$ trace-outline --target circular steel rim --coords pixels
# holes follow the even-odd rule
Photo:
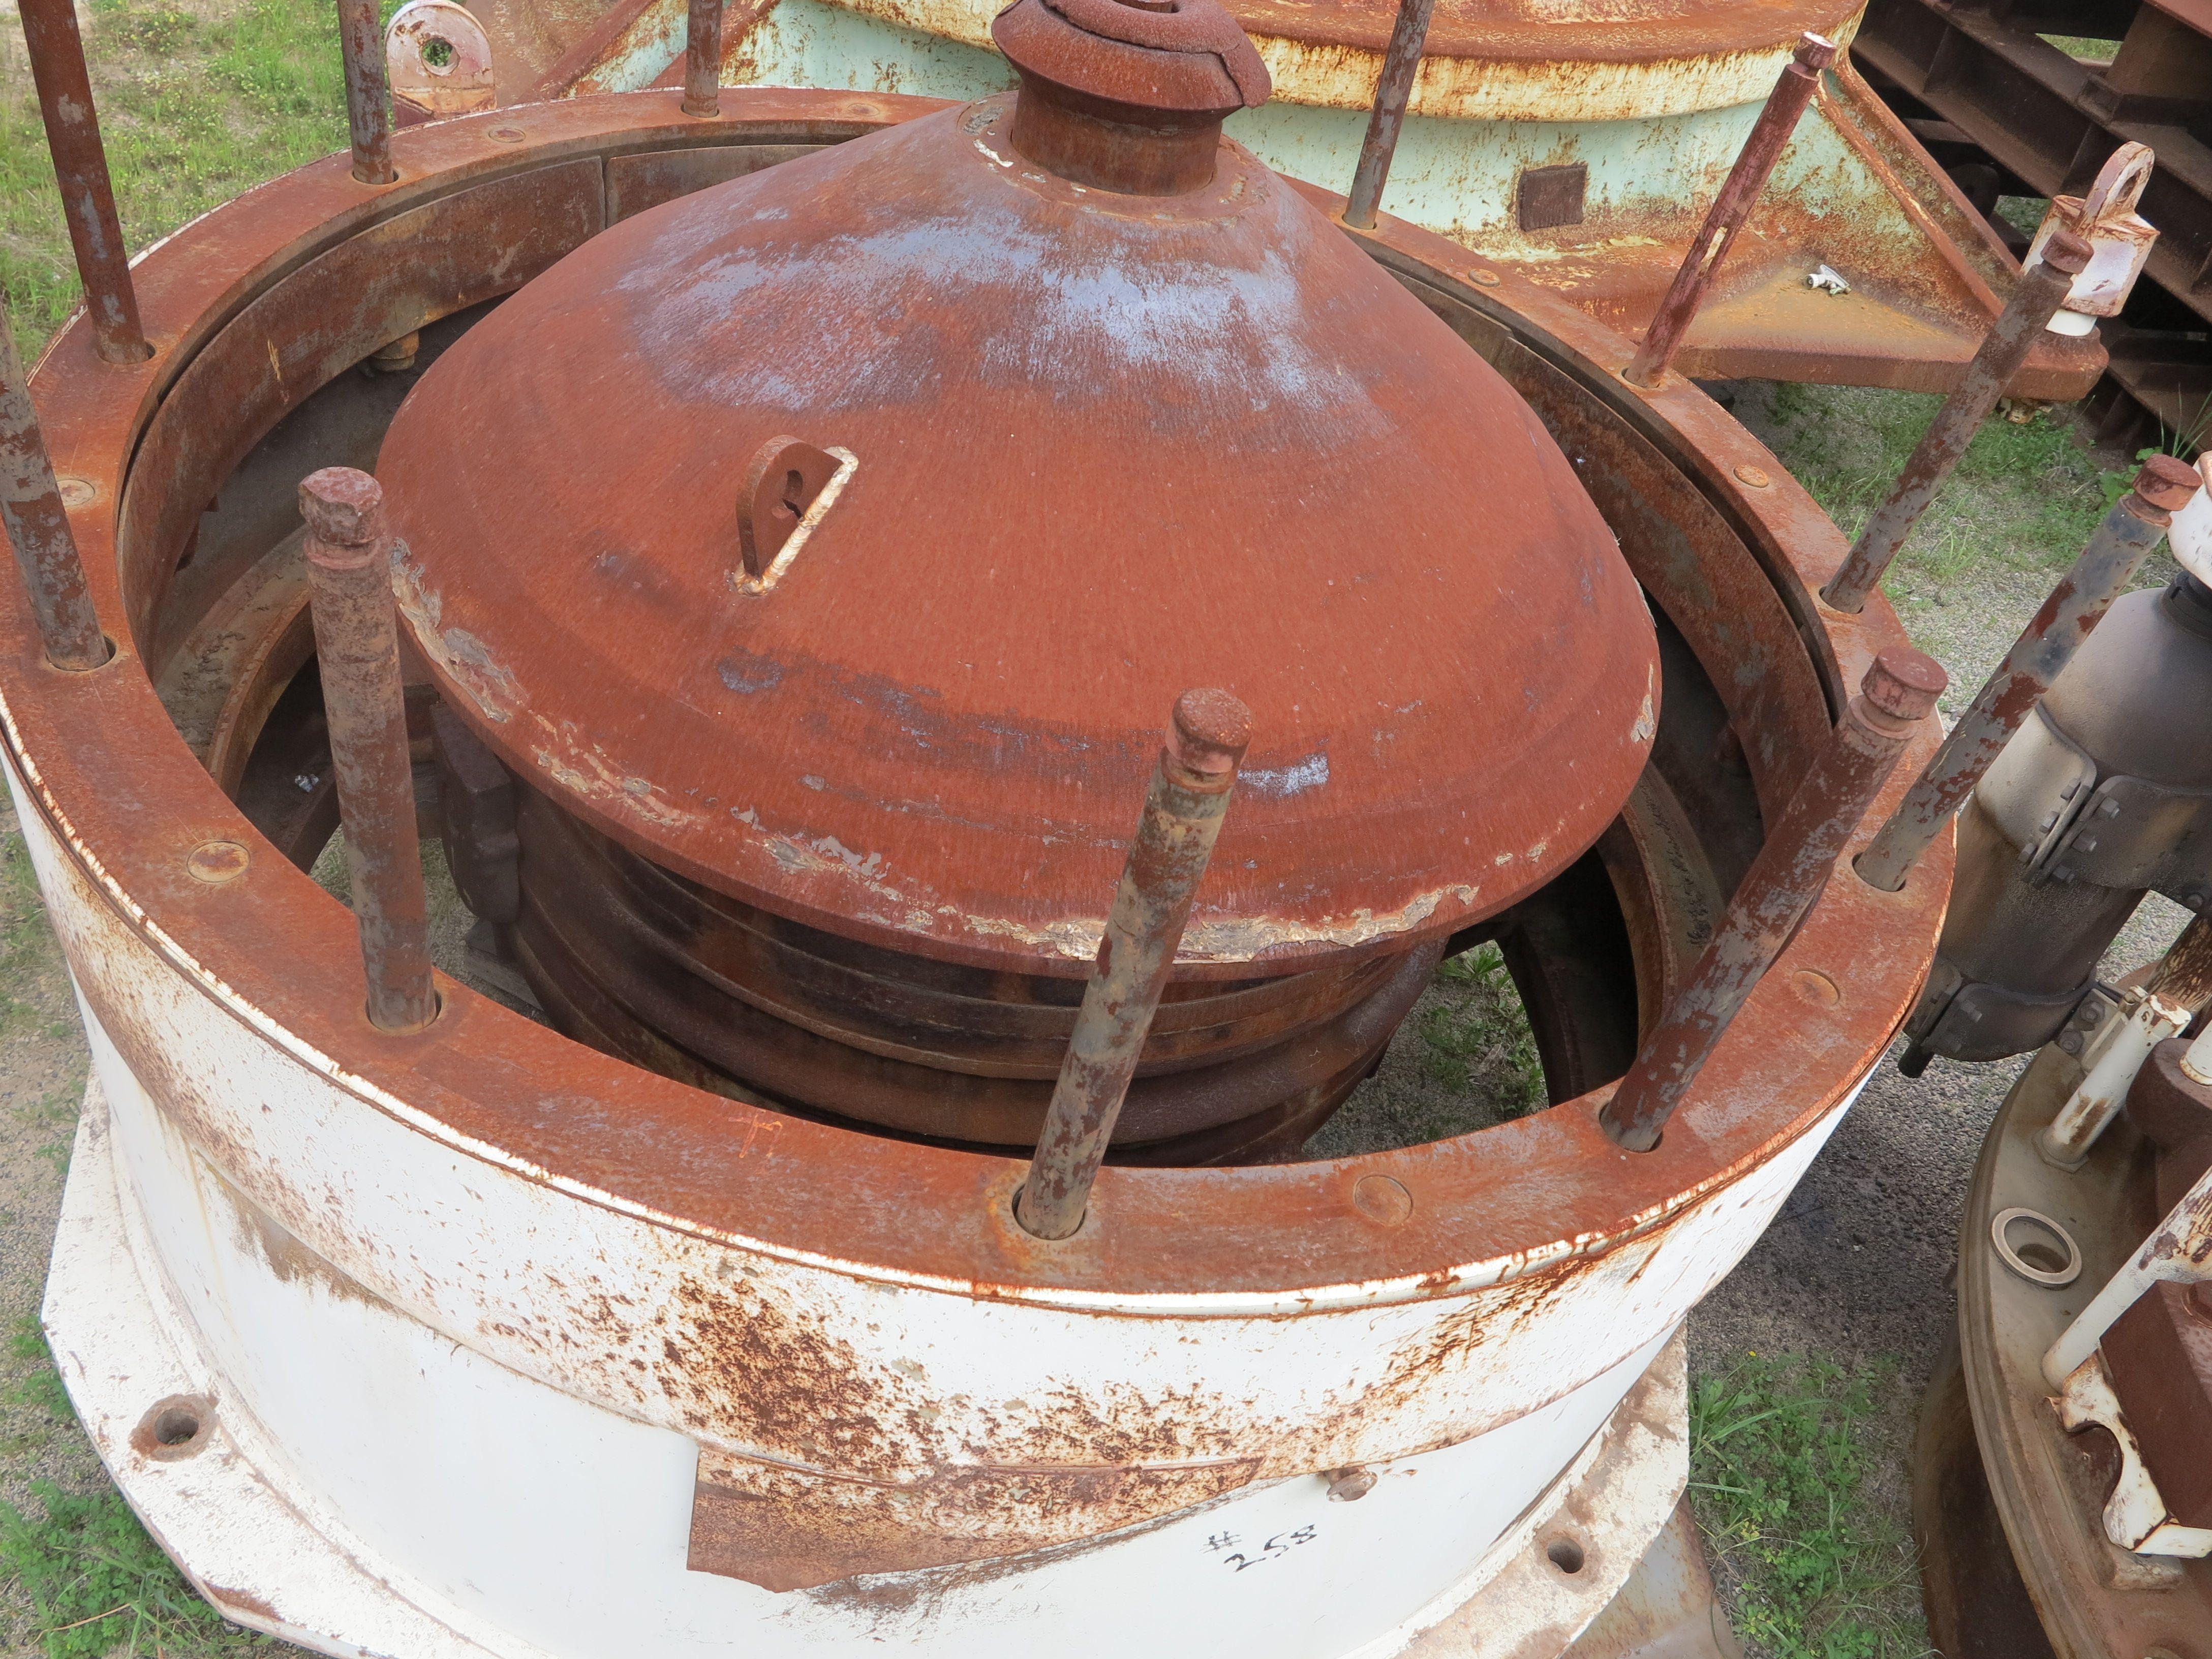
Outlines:
[[[105,669],[67,676],[44,665],[20,595],[9,602],[3,677],[9,746],[35,804],[94,882],[160,952],[253,1032],[449,1147],[656,1224],[869,1278],[1063,1305],[1243,1312],[1445,1295],[1604,1249],[1674,1214],[1775,1154],[1834,1107],[1876,1060],[1921,978],[1950,884],[1948,838],[1900,895],[1880,894],[1839,872],[1791,945],[1790,960],[1851,989],[1834,1011],[1809,1011],[1780,974],[1758,989],[1656,1152],[1626,1153],[1595,1123],[1602,1091],[1476,1135],[1334,1162],[1227,1170],[1108,1170],[1089,1226],[1060,1246],[1030,1238],[1006,1215],[1022,1162],[906,1145],[759,1114],[593,1053],[448,983],[446,1016],[421,1035],[393,1038],[366,1024],[349,915],[280,858],[256,858],[245,877],[214,889],[183,875],[184,859],[204,842],[256,836],[180,741],[130,640]],[[680,114],[675,92],[611,95],[532,107],[521,145],[498,137],[514,111],[412,129],[395,139],[398,183],[359,185],[343,155],[306,167],[209,215],[141,257],[137,275],[156,355],[143,367],[99,363],[81,318],[56,339],[34,379],[58,467],[96,486],[73,519],[104,617],[121,620],[118,516],[158,398],[246,305],[351,241],[462,190],[575,162],[713,143],[830,142],[938,106],[933,100],[733,88],[712,126]],[[1455,244],[1387,220],[1369,243],[1378,259],[1488,317],[1665,452],[1734,525],[1789,605],[1829,700],[1903,630],[1879,601],[1855,618],[1825,611],[1812,596],[1844,551],[1838,532],[1784,473],[1753,497],[1731,469],[1773,458],[1686,381],[1635,394],[1617,380],[1630,343],[1517,277],[1502,281]],[[1357,1181],[1385,1175],[1412,1196],[1411,1215],[1382,1229],[1352,1200]],[[1749,732],[1774,750],[1769,797],[1804,752],[1789,733]],[[343,339],[322,379],[286,392],[289,409],[362,354]],[[1894,779],[1874,823],[1937,739],[1931,732]],[[613,1145],[603,1126],[617,1109],[640,1133]],[[605,1104],[610,1113],[548,1114],[548,1100]],[[270,939],[297,941],[281,969],[264,960]],[[822,1194],[868,1194],[824,1218]]]

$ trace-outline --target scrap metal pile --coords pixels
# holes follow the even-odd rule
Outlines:
[[[1213,1],[1018,0],[991,27],[1017,86],[964,101],[722,85],[721,7],[691,8],[682,86],[492,108],[470,87],[394,131],[384,70],[482,71],[422,22],[345,8],[351,151],[273,181],[126,263],[68,0],[24,0],[44,110],[88,300],[31,373],[0,352],[0,505],[24,580],[0,621],[8,781],[83,1006],[94,1057],[45,1316],[78,1413],[124,1493],[207,1597],[234,1620],[326,1653],[593,1656],[1262,1652],[1285,1659],[1627,1652],[1615,1596],[1686,1568],[1684,1318],[1771,1219],[1922,996],[1952,886],[1951,819],[2161,534],[2196,475],[2154,460],[1948,740],[1930,719],[1944,674],[1908,645],[1876,585],[1975,426],[2099,301],[2100,244],[2055,220],[1891,501],[1853,549],[1765,450],[1680,372],[1836,48],[1799,37],[1636,339],[1566,294],[1378,210],[1423,64],[1427,8],[1400,11],[1345,198],[1273,172],[1223,125],[1269,102],[1269,65]],[[1480,1130],[1328,1159],[1305,1150],[1370,1074],[1443,957],[1495,940],[1534,1028],[1548,1107]],[[343,831],[345,904],[309,874]],[[2159,1190],[2197,1182],[2185,1135]]]

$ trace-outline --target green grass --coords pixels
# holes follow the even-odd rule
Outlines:
[[[191,1589],[112,1487],[78,1494],[39,1479],[29,1486],[34,1503],[25,1508],[0,1503],[0,1567],[29,1607],[34,1638],[47,1659],[198,1659],[276,1650],[278,1644],[230,1626]],[[74,1415],[35,1318],[23,1320],[13,1334],[9,1349],[19,1369],[7,1392],[11,1403],[35,1407],[58,1429],[75,1427]]]
[[[1984,422],[1948,484],[1906,542],[1889,586],[1894,597],[1898,579],[1944,583],[1971,564],[1988,560],[2021,570],[2056,570],[2072,562],[2129,475],[2100,467],[2075,425],[2048,410],[2033,410],[2020,422],[1998,415]],[[1847,535],[1854,538],[1887,492],[1940,404],[1934,396],[1862,388],[1817,388],[1786,384],[1772,387],[1771,407],[1781,458]]]
[[[1737,1634],[1771,1659],[1921,1659],[1929,1652],[1919,1610],[1917,1569],[1910,1540],[1872,1500],[1869,1486],[1881,1399],[1897,1386],[1896,1367],[1887,1361],[1850,1370],[1818,1357],[1745,1355],[1734,1367],[1696,1378],[1691,1399],[1692,1498],[1717,1565],[1735,1587],[1732,1609]]]
[[[19,1029],[27,1023],[70,1018],[73,1009],[52,1007],[52,997],[21,998],[15,992],[28,988],[35,991],[53,989],[61,963],[60,949],[47,920],[22,836],[12,832],[0,842],[0,1036]]]
[[[1491,1111],[1498,1121],[1522,1116],[1542,1105],[1546,1099],[1541,1066],[1527,1017],[1497,945],[1487,943],[1440,964],[1435,980],[1440,1000],[1423,1015],[1419,1030],[1423,1047],[1421,1070],[1431,1080],[1462,1092],[1478,1089],[1490,1097]]]
[[[92,0],[86,46],[126,245],[136,250],[272,175],[344,147],[347,133],[334,9],[327,0],[246,0],[236,5],[181,4],[176,0]],[[21,347],[31,357],[81,298],[33,89],[19,46],[8,57],[0,86],[0,286],[7,289]]]

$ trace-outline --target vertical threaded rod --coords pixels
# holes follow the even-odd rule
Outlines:
[[[1017,1203],[1017,1218],[1030,1233],[1046,1239],[1065,1239],[1078,1230],[1173,963],[1197,887],[1210,859],[1250,734],[1250,714],[1238,700],[1224,691],[1197,689],[1180,696],[1127,860],[1028,1176]]]
[[[1600,1115],[1604,1127],[1620,1145],[1639,1152],[1656,1147],[1665,1125],[1757,982],[1774,961],[1833,871],[1833,866],[1918,726],[1932,711],[1947,679],[1940,665],[1917,651],[1894,647],[1881,653],[1800,784],[1743,878],[1713,937]]]
[[[1962,458],[1982,423],[2039,337],[2093,252],[2085,240],[2062,228],[2052,234],[2040,262],[2023,274],[2002,312],[1985,336],[1960,383],[1942,404],[1903,468],[1890,495],[1869,520],[1846,559],[1820,593],[1823,599],[1835,610],[1856,614],[1883,576],[1909,533]]]
[[[382,528],[382,491],[373,477],[352,469],[332,466],[311,474],[301,484],[299,501],[308,527],[306,556],[319,665],[368,992],[368,1015],[373,1024],[392,1033],[419,1030],[436,1017],[439,1008],[428,947],[427,900],[422,872],[390,565],[391,544]]]
[[[723,0],[689,0],[684,94],[681,106],[687,114],[703,118],[718,118],[722,53]]]
[[[1646,330],[1644,339],[1623,375],[1633,384],[1655,386],[1665,373],[1698,308],[1706,289],[1748,216],[1818,86],[1819,74],[1833,60],[1837,47],[1822,37],[1809,32],[1802,34],[1791,63],[1784,68],[1708,215]]]
[[[72,0],[18,0],[26,45],[96,349],[102,359],[122,365],[143,362],[152,355],[142,324]]]
[[[1898,891],[1929,844],[1964,804],[1972,788],[2163,536],[2172,515],[2199,486],[2195,471],[2170,456],[2154,456],[2142,469],[2130,492],[2106,515],[2073,566],[2047,598],[1905,799],[1855,863],[1859,877],[1884,891]]]
[[[1345,225],[1364,231],[1374,228],[1381,198],[1400,136],[1434,9],[1435,0],[1401,0],[1377,82],[1369,122],[1343,216]]]
[[[0,298],[0,520],[15,557],[48,662],[58,668],[78,672],[101,666],[111,655],[88,595],[86,574],[29,393],[28,378],[16,347],[3,298]]]
[[[362,184],[380,185],[393,182],[398,178],[390,156],[391,124],[385,44],[379,21],[377,0],[337,0],[354,178]]]

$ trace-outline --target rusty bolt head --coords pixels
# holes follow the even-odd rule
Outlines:
[[[1764,469],[1749,462],[1737,465],[1734,470],[1735,477],[1748,487],[1766,489],[1771,485],[1771,476]]]
[[[2154,454],[2145,462],[2132,485],[2134,493],[2160,511],[2170,514],[2185,507],[2203,482],[2197,470],[2170,454]]]
[[[226,840],[210,840],[196,846],[187,856],[186,870],[194,879],[210,885],[222,885],[245,873],[252,861],[249,849],[240,842]]]
[[[1948,684],[1948,674],[1932,658],[1907,647],[1890,647],[1881,652],[1862,681],[1861,691],[1873,708],[1899,720],[1921,720],[1934,710],[1938,698]]]
[[[1796,62],[1814,71],[1826,70],[1833,61],[1838,51],[1836,44],[1814,32],[1806,31],[1801,36],[1793,55]]]
[[[1328,1500],[1333,1502],[1355,1502],[1367,1495],[1376,1484],[1377,1477],[1372,1469],[1355,1465],[1328,1471],[1324,1477],[1328,1483]]]
[[[2089,243],[2075,231],[2058,226],[2046,241],[2041,254],[2042,260],[2061,272],[2071,276],[2079,274],[2090,263],[2094,252]]]
[[[334,548],[367,545],[377,537],[383,494],[376,480],[365,472],[346,467],[328,467],[310,474],[299,487],[300,508],[313,537]]]
[[[1252,722],[1249,709],[1236,696],[1219,689],[1202,688],[1185,691],[1175,704],[1169,735],[1168,750],[1185,769],[1202,775],[1219,775],[1233,772],[1249,745]]]

